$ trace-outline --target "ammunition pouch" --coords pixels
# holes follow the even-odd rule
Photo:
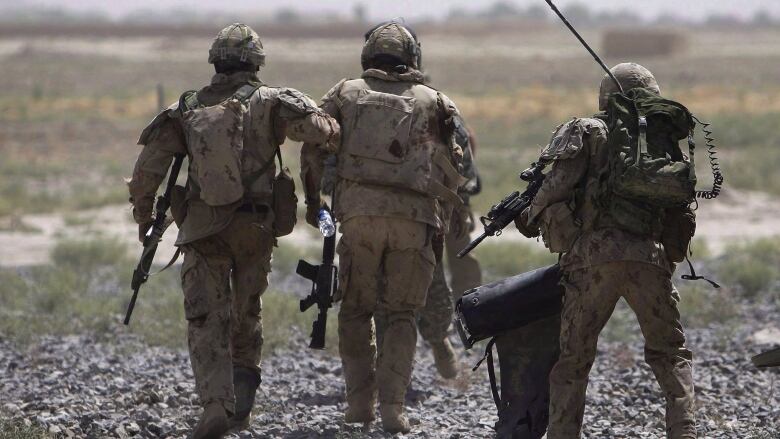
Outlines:
[[[696,227],[695,213],[688,206],[666,209],[664,217],[661,239],[666,254],[670,262],[675,263],[682,262],[685,258],[692,239],[695,233]]]
[[[297,221],[297,198],[295,194],[295,184],[288,168],[281,166],[281,158],[280,161],[280,170],[274,179],[273,188],[273,203],[274,219],[273,228],[275,237],[286,236],[292,232]]]

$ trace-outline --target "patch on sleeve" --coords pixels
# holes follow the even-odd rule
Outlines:
[[[299,91],[291,88],[284,88],[280,90],[279,98],[282,108],[297,116],[307,115],[319,111],[319,110],[316,104],[310,97]]]
[[[602,122],[595,119],[587,119],[575,118],[570,121],[558,127],[555,131],[550,142],[541,153],[540,160],[545,161],[563,160],[575,157],[583,148],[585,135],[589,134],[592,129],[606,129]]]
[[[161,125],[171,118],[171,114],[177,110],[179,105],[178,101],[159,113],[143,130],[138,140],[137,144],[142,145],[147,145],[151,140]]]

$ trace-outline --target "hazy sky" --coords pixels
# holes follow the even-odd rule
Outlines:
[[[96,10],[118,17],[136,9],[151,9],[158,8],[167,9],[183,7],[204,12],[228,8],[232,11],[250,11],[266,13],[285,7],[310,13],[320,11],[334,12],[339,11],[348,16],[357,0],[319,0],[315,1],[295,0],[236,0],[232,1],[216,0],[145,0],[125,1],[85,0],[0,0],[0,6],[18,6],[24,4],[55,6],[78,9],[83,11]],[[632,9],[644,17],[654,17],[661,13],[671,12],[679,15],[700,18],[715,13],[719,13],[749,17],[759,10],[769,10],[773,16],[780,17],[780,0],[580,0],[556,0],[560,7],[575,2],[586,3],[595,9],[604,10]],[[468,9],[479,9],[496,2],[492,0],[361,0],[372,19],[384,19],[402,16],[411,19],[424,17],[441,18],[453,7]],[[533,4],[545,5],[544,0],[513,0],[515,4],[523,7]]]

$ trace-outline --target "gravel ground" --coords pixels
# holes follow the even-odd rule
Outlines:
[[[0,409],[2,416],[43,426],[58,437],[94,438],[115,437],[184,437],[197,419],[198,409],[187,354],[183,351],[147,347],[131,337],[116,336],[111,343],[97,341],[94,336],[49,336],[23,349],[0,337]],[[746,342],[751,334],[774,323],[769,309],[754,309],[744,315],[752,323],[726,332],[722,326],[689,331],[689,345],[694,352],[700,438],[780,438],[780,371],[758,371],[750,365],[749,356],[770,346]],[[298,336],[290,348],[264,361],[264,377],[251,430],[233,438],[377,438],[388,437],[375,426],[364,429],[342,424],[344,405],[340,360],[331,353],[307,350],[305,334]],[[650,370],[642,361],[641,344],[637,341],[627,344],[601,342],[589,389],[584,438],[657,438],[663,435],[663,404]],[[464,372],[459,380],[444,382],[436,377],[429,349],[420,346],[408,409],[415,425],[408,438],[490,438],[495,417],[485,370],[471,372],[467,366],[474,364],[480,352],[463,353]]]

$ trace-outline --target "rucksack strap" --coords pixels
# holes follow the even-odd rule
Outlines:
[[[494,365],[493,352],[493,347],[496,341],[496,337],[492,337],[489,341],[486,346],[484,355],[476,364],[472,369],[472,371],[476,371],[481,365],[483,361],[487,360],[488,373],[491,389],[492,396],[497,409],[500,411],[502,403],[501,400],[501,396],[498,388],[497,383]]]
[[[283,169],[283,165],[282,158],[280,150],[280,146],[277,146],[274,153],[275,157],[272,156],[261,168],[254,172],[246,176],[242,181],[245,188],[249,188],[255,182],[263,175],[268,171],[273,163],[275,158],[279,161],[280,169]]]
[[[721,288],[719,284],[703,276],[698,275],[695,271],[694,267],[687,254],[685,259],[689,267],[690,274],[685,274],[681,276],[682,279],[690,281],[703,280],[707,282],[715,288],[717,289]]]
[[[242,102],[244,102],[250,98],[261,85],[255,84],[245,84],[238,89],[232,96],[232,98],[236,99]]]
[[[197,90],[190,90],[185,92],[180,96],[178,108],[179,112],[182,113],[193,109],[202,107],[202,104],[198,101],[197,96]]]

